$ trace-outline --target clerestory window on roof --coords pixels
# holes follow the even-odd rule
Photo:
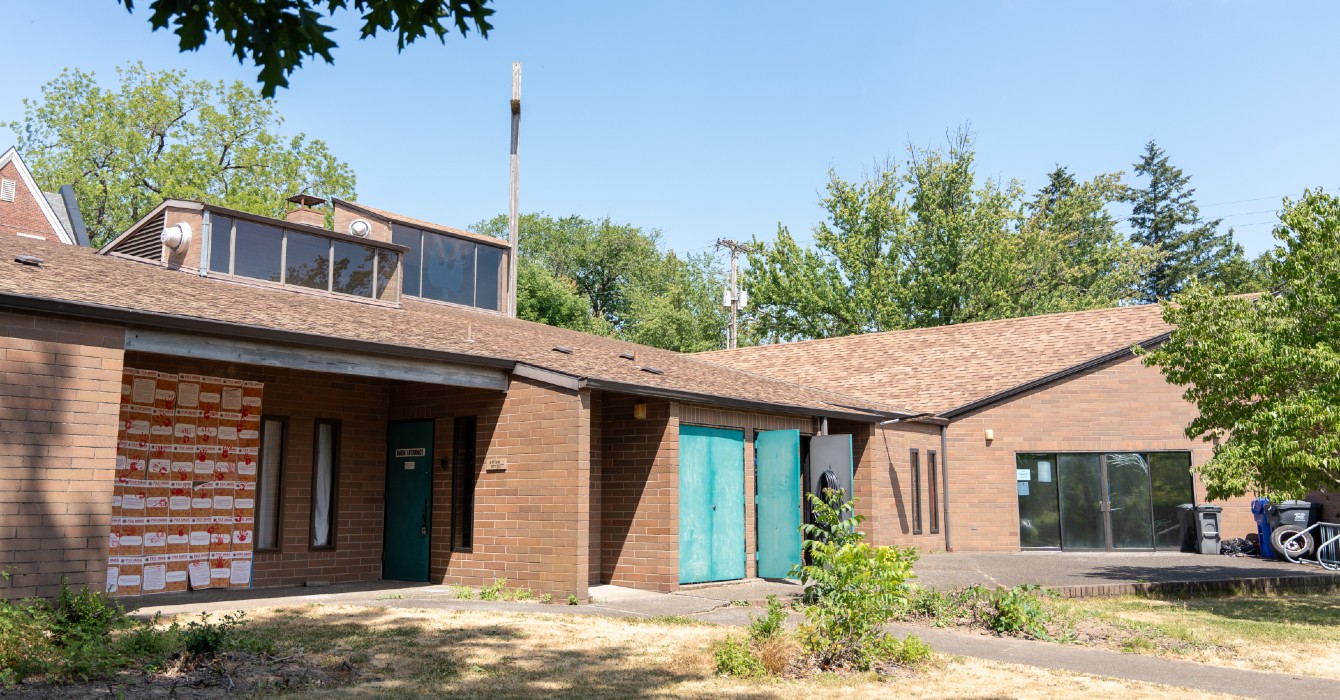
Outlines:
[[[392,284],[400,260],[397,252],[356,243],[215,214],[210,221],[208,270],[212,272],[367,298],[386,299],[387,288]]]
[[[392,242],[409,247],[404,260],[404,294],[496,311],[500,309],[502,296],[501,285],[504,278],[502,267],[504,256],[501,248],[456,237],[397,224],[392,224]]]

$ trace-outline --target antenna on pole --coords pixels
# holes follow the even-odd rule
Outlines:
[[[723,293],[723,306],[730,309],[730,317],[728,329],[727,349],[734,349],[738,347],[738,313],[740,309],[745,307],[747,303],[747,294],[741,294],[738,283],[738,270],[737,259],[740,252],[752,252],[754,246],[729,239],[720,238],[714,243],[717,249],[725,248],[729,250],[731,264],[729,286]]]
[[[510,172],[508,233],[509,239],[507,312],[509,317],[515,318],[517,313],[517,287],[519,243],[519,220],[518,197],[519,161],[518,149],[519,145],[519,128],[521,108],[521,62],[512,62],[512,94],[510,103],[511,119]]]

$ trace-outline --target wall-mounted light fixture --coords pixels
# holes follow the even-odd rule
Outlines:
[[[644,402],[639,402],[634,404],[633,409],[633,417],[638,420],[645,420],[647,417],[647,404]]]
[[[985,441],[990,442],[994,440],[994,430],[989,428],[985,430]]]

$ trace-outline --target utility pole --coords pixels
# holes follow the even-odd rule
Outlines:
[[[521,106],[521,62],[512,62],[512,94],[510,103],[511,117],[510,177],[508,234],[510,249],[508,259],[508,291],[507,312],[509,317],[515,318],[517,314],[517,287],[519,244],[519,220],[518,197],[519,161],[518,149],[519,145],[519,129]]]
[[[738,281],[738,266],[737,261],[739,253],[743,252],[747,253],[752,251],[752,246],[729,239],[719,238],[714,245],[719,249],[724,248],[729,249],[731,262],[729,288],[724,290],[722,304],[731,310],[728,330],[727,349],[734,349],[738,347],[738,312],[747,304],[747,296],[742,299]]]

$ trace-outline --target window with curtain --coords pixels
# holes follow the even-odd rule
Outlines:
[[[284,458],[286,442],[287,419],[282,417],[263,416],[261,423],[261,442],[255,518],[255,545],[258,550],[278,549],[280,545],[280,527]]]
[[[340,434],[340,423],[333,420],[318,420],[315,425],[314,466],[313,470],[312,499],[311,547],[315,549],[332,549],[335,544],[335,532]]]
[[[928,450],[928,462],[929,512],[929,527],[930,533],[935,534],[939,532],[939,516],[940,508],[938,496],[939,466],[937,462],[937,452]]]
[[[911,505],[913,534],[922,534],[923,530],[922,523],[921,493],[922,487],[919,453],[918,449],[910,449],[911,491]]]

